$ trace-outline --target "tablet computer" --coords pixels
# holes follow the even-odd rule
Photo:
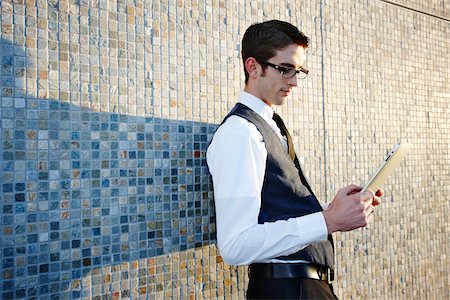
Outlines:
[[[406,155],[411,148],[412,145],[408,143],[400,143],[390,152],[378,170],[372,177],[369,182],[365,185],[361,192],[368,190],[375,192],[382,186],[388,177],[400,163]]]

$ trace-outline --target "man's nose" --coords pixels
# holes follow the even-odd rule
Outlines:
[[[288,79],[288,82],[290,86],[296,87],[298,84],[298,79],[296,75]]]

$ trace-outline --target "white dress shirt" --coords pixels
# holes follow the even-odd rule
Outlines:
[[[261,194],[265,171],[267,155],[267,151],[261,134],[254,124],[241,117],[233,115],[217,130],[207,151],[207,162],[213,181],[216,212],[217,234],[217,240],[220,253],[226,263],[233,265],[247,265],[254,262],[280,262],[274,258],[295,253],[312,243],[326,240],[328,232],[322,211],[300,217],[258,224],[258,217],[261,205]],[[246,92],[241,92],[238,101],[250,108],[264,119],[277,134],[287,150],[287,144],[275,122],[272,120],[273,112],[272,108],[256,97]]]

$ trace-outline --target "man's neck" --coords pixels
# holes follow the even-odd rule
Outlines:
[[[257,92],[256,94],[252,89],[247,83],[244,89],[244,91],[254,96],[262,101],[270,107],[273,108],[273,104],[259,96]]]

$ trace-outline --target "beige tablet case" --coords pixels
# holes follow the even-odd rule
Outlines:
[[[377,172],[373,176],[363,189],[362,191],[369,190],[375,192],[383,185],[389,176],[400,163],[406,155],[410,149],[411,149],[412,145],[408,143],[400,143],[395,147],[387,157]]]

